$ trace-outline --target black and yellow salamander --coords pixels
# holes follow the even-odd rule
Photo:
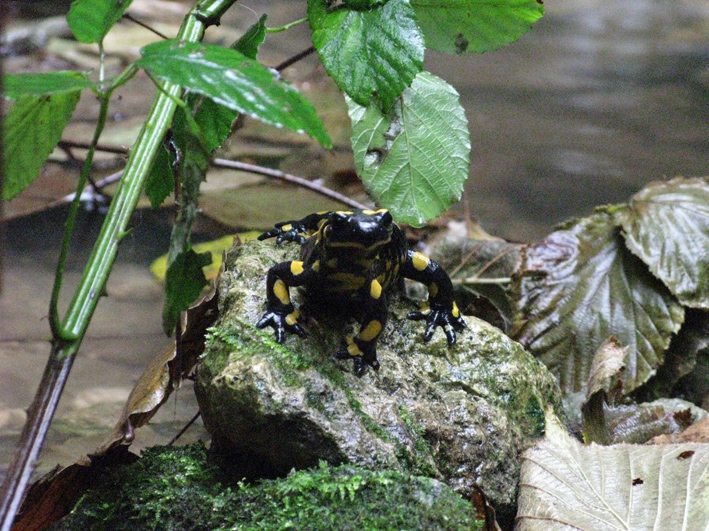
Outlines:
[[[258,328],[273,327],[278,343],[284,342],[286,331],[305,337],[305,331],[298,321],[299,313],[290,300],[289,287],[305,286],[307,300],[328,301],[357,307],[361,316],[359,333],[346,339],[335,355],[341,359],[353,359],[356,375],[361,376],[368,365],[376,370],[380,367],[376,355],[376,343],[385,325],[387,317],[387,289],[401,278],[407,278],[424,284],[428,289],[428,302],[423,304],[419,311],[409,313],[408,319],[427,321],[423,340],[430,341],[436,326],[442,326],[450,346],[456,342],[455,330],[462,330],[466,325],[454,300],[452,283],[446,272],[435,262],[424,255],[409,249],[402,230],[393,222],[391,214],[386,210],[376,210],[322,212],[311,214],[300,220],[277,223],[274,228],[258,237],[259,241],[277,236],[277,244],[285,241],[301,243],[300,260],[282,262],[270,268],[267,277],[267,310],[257,324]]]

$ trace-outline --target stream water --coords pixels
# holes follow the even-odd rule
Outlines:
[[[499,51],[478,56],[454,57],[428,53],[425,67],[458,88],[469,119],[472,138],[472,169],[466,192],[471,212],[490,233],[524,241],[540,239],[564,218],[589,214],[595,205],[623,201],[649,181],[675,176],[709,175],[709,4],[704,0],[576,0],[546,0],[546,16],[519,42]],[[40,463],[42,469],[68,464],[100,443],[115,422],[128,393],[150,359],[169,343],[160,330],[162,293],[146,268],[150,261],[165,251],[169,228],[164,212],[140,211],[134,219],[134,230],[123,244],[120,257],[77,360]],[[38,384],[49,351],[46,312],[66,208],[57,208],[4,223],[5,238],[3,282],[0,297],[0,476],[12,456],[28,406]],[[137,435],[136,448],[167,441],[198,409],[188,385],[166,404],[154,421]],[[267,8],[272,27],[303,16],[303,2],[243,0],[223,23],[243,30]],[[71,292],[102,221],[100,212],[83,212],[74,243],[65,294]],[[267,56],[283,58],[305,47],[308,29],[302,25],[287,34],[274,34]],[[126,98],[121,111],[128,120],[132,113],[144,112],[146,97]],[[184,442],[207,436],[199,425],[185,435]]]

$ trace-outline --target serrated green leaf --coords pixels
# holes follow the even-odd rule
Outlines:
[[[372,95],[376,95],[380,108],[385,112],[422,69],[425,49],[423,39],[418,27],[415,14],[408,0],[390,0],[384,4],[361,10],[339,7],[329,11],[325,0],[308,0],[308,17],[313,33],[313,42],[329,75],[333,78],[341,89],[360,105],[369,106]]]
[[[494,50],[513,42],[530,30],[532,24],[543,16],[544,8],[541,0],[411,0],[428,47],[440,52],[458,54],[475,52],[480,53]]]
[[[199,103],[194,117],[202,136],[207,153],[211,153],[222,145],[230,134],[232,126],[238,116],[238,112],[222,105],[218,104],[209,98],[200,98],[203,100]]]
[[[157,152],[145,184],[145,192],[149,199],[153,209],[160,207],[167,197],[174,192],[175,182],[170,155],[167,149],[161,147]]]
[[[97,43],[102,41],[105,36],[124,13],[131,4],[132,0],[74,0],[67,16],[67,21],[72,32],[78,41],[86,43]]]
[[[378,204],[389,209],[396,220],[418,226],[438,216],[460,198],[469,170],[470,138],[465,115],[456,91],[444,81],[429,73],[421,72],[385,116],[375,104],[365,108],[348,99],[349,113],[353,124],[352,141],[356,168],[365,186]]]
[[[265,13],[259,20],[258,22],[249,27],[245,33],[230,47],[240,52],[249,58],[255,60],[257,56],[259,46],[264,42],[266,33],[266,24],[267,16]]]
[[[611,336],[615,336],[620,344],[629,346],[625,386],[626,391],[630,391],[647,380],[661,362],[672,335],[678,331],[684,317],[684,309],[661,282],[654,277],[640,260],[627,250],[611,213],[599,209],[593,216],[575,221],[548,236],[542,243],[528,246],[523,254],[520,267],[513,280],[512,295],[517,305],[517,314],[511,336],[519,341],[544,363],[559,378],[562,391],[568,393],[584,390],[593,356],[602,343]]]
[[[709,309],[709,185],[701,179],[689,179],[677,178],[670,181],[651,184],[632,197],[627,208],[616,213],[623,227],[626,244],[631,251],[643,260],[654,274],[661,279],[674,295],[688,307]]]
[[[46,96],[25,96],[18,99],[5,115],[2,125],[3,163],[3,176],[2,199],[7,200],[12,199],[37,178],[47,158],[61,138],[62,133],[70,119],[80,97],[79,91],[57,93]]]
[[[169,335],[173,332],[181,311],[186,310],[200,295],[204,286],[208,284],[202,268],[212,263],[211,254],[207,253],[198,254],[191,249],[178,255],[168,268],[165,280],[165,286],[166,298],[163,313],[163,328]]]
[[[142,49],[142,57],[135,64],[154,75],[209,97],[217,103],[277,127],[286,127],[300,133],[307,133],[328,149],[333,145],[312,105],[288,84],[276,78],[272,72],[256,61],[248,58],[238,51],[211,45],[168,40],[151,44]]]
[[[66,92],[77,92],[94,85],[86,73],[73,71],[62,71],[58,72],[27,74],[10,74],[3,76],[2,95],[8,99],[16,99],[25,96],[36,96],[47,95]]]

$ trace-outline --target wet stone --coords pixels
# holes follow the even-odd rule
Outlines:
[[[227,255],[226,268],[219,281],[220,316],[208,339],[195,387],[205,424],[213,437],[213,447],[226,456],[236,475],[283,476],[291,470],[316,466],[321,459],[333,464],[350,463],[370,469],[393,469],[440,479],[465,497],[471,495],[473,485],[480,485],[501,513],[514,516],[520,453],[543,435],[543,407],[550,402],[561,412],[557,383],[544,366],[496,328],[474,318],[468,318],[468,329],[458,335],[457,345],[449,348],[442,330],[437,330],[429,344],[423,342],[424,325],[405,319],[416,304],[395,293],[390,293],[389,318],[378,344],[379,372],[368,370],[360,379],[354,375],[352,361],[333,358],[342,339],[356,330],[356,323],[336,315],[322,315],[302,321],[309,334],[305,339],[290,335],[282,346],[275,342],[272,330],[257,330],[254,325],[265,309],[265,279],[268,268],[281,261],[297,259],[297,245],[278,246],[272,242],[249,242]],[[296,306],[303,301],[303,295],[293,288],[290,294]]]

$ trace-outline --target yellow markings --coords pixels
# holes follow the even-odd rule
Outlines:
[[[318,272],[320,268],[320,264],[319,260],[317,260],[312,264],[311,268],[313,271]]]
[[[295,311],[287,315],[285,319],[286,323],[291,326],[297,323],[300,314],[299,310],[295,310]]]
[[[460,316],[460,312],[458,308],[456,303],[454,301],[453,306],[452,312],[453,317],[457,318]]]
[[[368,215],[374,215],[385,212],[388,210],[386,209],[379,209],[375,211],[373,210],[363,210],[362,213]]]
[[[430,259],[421,253],[415,252],[413,254],[412,261],[413,265],[416,270],[421,271],[425,270],[428,265],[429,265]]]
[[[429,304],[425,301],[421,301],[419,304],[419,309],[421,314],[426,315],[430,314],[430,309]]]
[[[377,338],[380,333],[382,329],[382,324],[377,320],[373,320],[368,323],[367,327],[360,332],[357,336],[357,338],[367,342],[372,341]]]
[[[303,262],[301,261],[292,261],[291,264],[290,269],[292,274],[298,276],[296,275],[300,275],[303,271]]]
[[[437,296],[439,289],[436,283],[432,282],[428,287],[428,289],[429,297],[434,298]]]
[[[348,337],[347,340],[348,348],[347,346],[348,353],[352,356],[363,356],[363,352],[361,350],[354,341],[352,337]]]
[[[351,211],[337,211],[336,214],[345,215],[351,215],[354,213]]]
[[[321,211],[317,212],[317,215],[325,215],[329,213],[329,211]]]
[[[379,299],[381,295],[382,291],[382,286],[376,279],[371,282],[370,289],[370,293],[373,299]]]
[[[293,228],[291,224],[287,224],[280,227],[282,231],[289,231]]]
[[[281,279],[277,279],[273,287],[273,291],[275,295],[279,300],[282,304],[286,305],[290,304],[290,299],[288,289],[285,283]]]

